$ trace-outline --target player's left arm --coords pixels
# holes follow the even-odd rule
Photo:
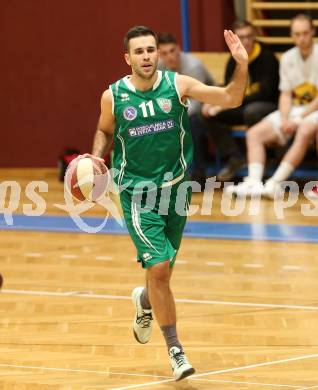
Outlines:
[[[235,71],[231,80],[227,86],[223,87],[208,86],[188,76],[180,75],[177,76],[177,84],[180,96],[183,98],[189,97],[208,104],[221,106],[223,108],[233,108],[239,106],[242,102],[244,95],[247,82],[248,70],[248,56],[244,47],[237,36],[231,31],[225,30],[224,33],[225,40],[236,63]]]

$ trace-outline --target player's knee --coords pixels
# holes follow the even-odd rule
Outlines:
[[[308,142],[314,139],[317,129],[317,128],[315,125],[311,124],[306,124],[304,125],[299,127],[296,134],[296,138],[304,142]]]
[[[252,126],[252,125],[257,123],[258,122],[262,119],[262,116],[260,114],[260,103],[258,102],[254,103],[251,103],[245,106],[243,114],[244,122],[247,126]]]
[[[169,283],[170,276],[169,261],[164,261],[166,262],[161,262],[152,266],[148,271],[149,278],[148,280],[153,283],[158,284],[162,284]]]
[[[247,133],[247,143],[250,145],[258,144],[262,142],[262,130],[256,125],[255,124]]]

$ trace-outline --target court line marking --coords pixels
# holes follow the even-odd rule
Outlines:
[[[229,369],[225,369],[214,371],[207,372],[199,374],[196,374],[188,378],[189,380],[193,380],[196,378],[212,375],[221,374],[237,371],[245,370],[247,369],[267,366],[295,361],[298,361],[307,359],[318,358],[318,354],[313,354],[311,355],[307,355],[291,358],[283,359],[275,361],[259,363],[245,366],[231,368]],[[155,385],[174,381],[174,379],[164,379],[166,380],[144,383],[142,384],[132,385],[121,387],[112,388],[112,390],[122,390],[139,388],[147,386],[153,386]]]
[[[225,301],[203,300],[197,300],[184,298],[175,299],[176,302],[181,303],[213,305],[237,306],[244,307],[266,308],[277,309],[286,309],[301,310],[318,311],[318,306],[293,305],[281,304],[271,304],[259,303],[243,302]],[[3,289],[1,292],[4,294],[36,295],[41,296],[56,296],[65,297],[69,296],[81,298],[102,299],[127,300],[131,300],[130,296],[99,294],[76,291],[60,292],[40,291],[7,289]]]
[[[316,388],[318,388],[318,385],[313,385],[315,386],[305,387],[299,388],[299,390],[306,390]]]
[[[96,256],[95,259],[98,260],[107,260],[105,261],[109,260],[111,260],[114,258],[110,256]]]
[[[78,255],[74,254],[64,254],[60,255],[61,258],[68,259],[74,259],[79,257]]]
[[[302,270],[303,268],[302,266],[294,265],[286,265],[282,266],[283,271],[284,270],[291,271]]]
[[[269,386],[282,387],[295,388],[299,390],[299,386],[295,385],[277,384],[267,383],[239,381],[222,380],[204,379],[200,379],[194,378],[191,380],[196,381],[220,383],[242,384],[254,385]]]
[[[224,262],[209,261],[209,262],[204,263],[209,266],[224,266]]]
[[[36,252],[28,252],[23,254],[26,256],[29,257],[42,257],[42,253]]]
[[[102,371],[95,370],[79,369],[71,369],[67,368],[51,367],[34,366],[22,365],[18,365],[6,364],[0,363],[0,367],[7,368],[14,368],[31,369],[35,369],[47,371],[68,372],[90,373],[104,375],[113,375],[132,376],[145,377],[171,379],[172,377],[156,375],[147,374],[127,373],[120,372]]]

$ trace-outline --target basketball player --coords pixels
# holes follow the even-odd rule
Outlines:
[[[248,56],[238,37],[230,31],[225,30],[224,35],[227,44],[237,64],[232,81],[224,88],[206,85],[188,76],[182,76],[170,71],[157,71],[158,55],[156,34],[145,26],[136,26],[129,30],[124,39],[126,63],[131,67],[131,75],[126,76],[110,86],[103,94],[101,101],[101,114],[94,140],[92,155],[100,158],[110,149],[114,138],[114,168],[119,169],[119,174],[115,179],[120,190],[120,198],[125,220],[131,237],[136,247],[138,260],[146,271],[146,287],[138,287],[133,290],[132,297],[136,312],[133,324],[133,329],[136,340],[143,344],[149,342],[152,326],[152,310],[155,315],[165,339],[175,380],[180,380],[194,373],[194,369],[187,359],[182,346],[177,336],[175,303],[170,287],[170,280],[175,260],[180,244],[188,207],[191,199],[191,189],[186,182],[187,170],[192,158],[192,145],[187,112],[187,97],[228,108],[239,106],[243,97],[247,79]],[[147,196],[155,194],[153,206],[148,205]]]

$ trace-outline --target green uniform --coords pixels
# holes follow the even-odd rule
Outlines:
[[[187,112],[187,105],[180,100],[175,81],[177,73],[166,71],[159,71],[157,80],[151,89],[146,91],[137,90],[126,76],[110,86],[113,99],[113,111],[116,123],[114,138],[114,166],[119,172],[115,179],[120,191],[120,197],[125,219],[128,229],[137,249],[138,261],[142,262],[143,267],[147,268],[161,261],[170,260],[172,266],[179,248],[186,217],[186,213],[179,211],[188,207],[191,196],[191,188],[187,188],[184,182],[187,177],[186,172],[192,157],[192,143]]]

